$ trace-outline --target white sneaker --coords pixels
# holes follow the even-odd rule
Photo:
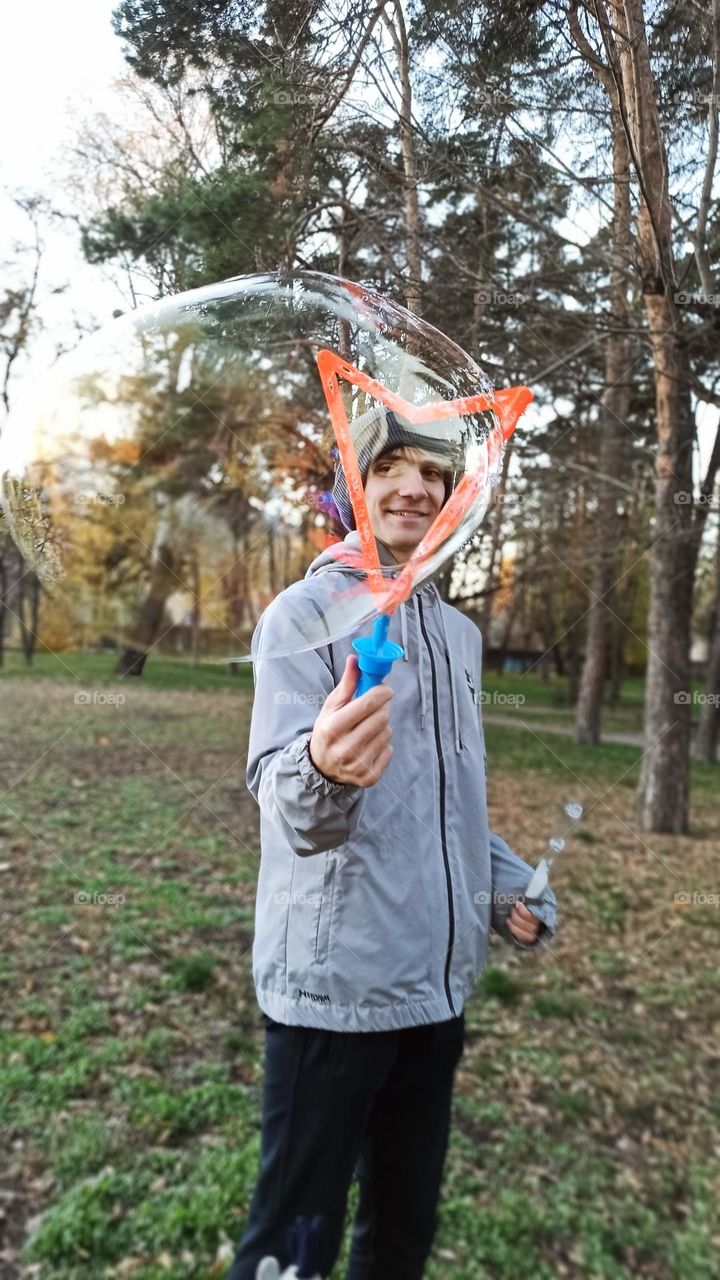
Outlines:
[[[279,1264],[276,1258],[272,1257],[265,1257],[258,1265],[256,1272],[256,1280],[280,1280],[280,1273]]]
[[[297,1266],[294,1264],[281,1273],[279,1264],[277,1259],[273,1257],[265,1257],[259,1264],[256,1273],[256,1280],[297,1280]],[[321,1276],[316,1276],[312,1280],[322,1280]]]
[[[298,1260],[281,1273],[279,1261],[273,1255],[262,1259],[256,1271],[256,1280],[298,1280],[298,1268],[303,1267],[303,1276],[307,1276],[307,1268],[317,1266],[323,1232],[323,1219],[321,1215],[301,1215],[296,1218],[293,1230],[291,1255]],[[315,1271],[311,1280],[324,1280]]]

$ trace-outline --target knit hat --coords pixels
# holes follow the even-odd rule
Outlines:
[[[417,427],[406,419],[381,405],[377,405],[350,423],[350,429],[362,478],[365,483],[371,463],[383,455],[399,447],[419,449],[437,456],[443,460],[448,470],[445,479],[445,502],[450,497],[458,477],[464,470],[464,450],[461,443],[462,433],[458,428],[460,424],[451,419],[443,423],[445,435],[424,434],[423,427]],[[338,459],[332,495],[343,525],[348,532],[355,528],[354,515],[342,464]]]

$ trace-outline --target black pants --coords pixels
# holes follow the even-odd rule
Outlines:
[[[448,1138],[454,1072],[464,1049],[464,1015],[441,1023],[395,1031],[351,1033],[287,1026],[263,1016],[266,1030],[261,1169],[245,1229],[226,1280],[254,1280],[258,1263],[267,1254],[277,1257],[283,1268],[292,1263],[299,1230],[312,1218],[320,1233],[317,1262],[320,1275],[328,1278],[341,1250],[348,1193],[354,1172],[359,1179],[360,1195],[346,1280],[420,1280],[431,1249]]]

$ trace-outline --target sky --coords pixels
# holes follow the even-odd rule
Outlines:
[[[57,148],[67,134],[78,99],[87,97],[99,103],[112,96],[109,81],[125,68],[120,42],[111,28],[112,0],[71,0],[63,5],[54,0],[35,0],[32,4],[4,6],[0,25],[0,108],[3,120],[12,126],[3,130],[0,145],[3,183],[40,185]]]
[[[0,263],[12,256],[12,240],[27,242],[32,234],[28,221],[17,210],[11,197],[16,192],[51,194],[57,189],[60,148],[72,140],[87,107],[113,107],[112,80],[126,69],[120,42],[111,27],[112,0],[70,0],[63,5],[54,0],[36,0],[29,4],[4,5],[0,21],[0,167]],[[120,303],[119,291],[84,262],[77,241],[77,231],[43,231],[46,246],[41,271],[41,296],[47,325],[59,336],[70,323],[70,308],[88,320],[109,316]],[[38,344],[32,368],[45,366],[54,358],[54,342],[49,338]],[[72,289],[58,298],[50,290],[69,281]],[[19,371],[21,383],[34,374],[27,366]]]

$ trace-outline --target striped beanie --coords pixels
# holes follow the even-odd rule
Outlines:
[[[419,449],[437,456],[444,461],[450,472],[445,478],[445,502],[450,497],[459,476],[464,472],[464,449],[461,442],[463,436],[452,419],[443,425],[452,431],[455,438],[423,433],[423,427],[415,426],[406,419],[381,405],[375,405],[371,410],[350,422],[350,429],[362,478],[365,483],[371,463],[383,455],[399,447]],[[342,524],[349,531],[355,528],[355,520],[344,471],[340,460],[337,461],[332,493]]]

